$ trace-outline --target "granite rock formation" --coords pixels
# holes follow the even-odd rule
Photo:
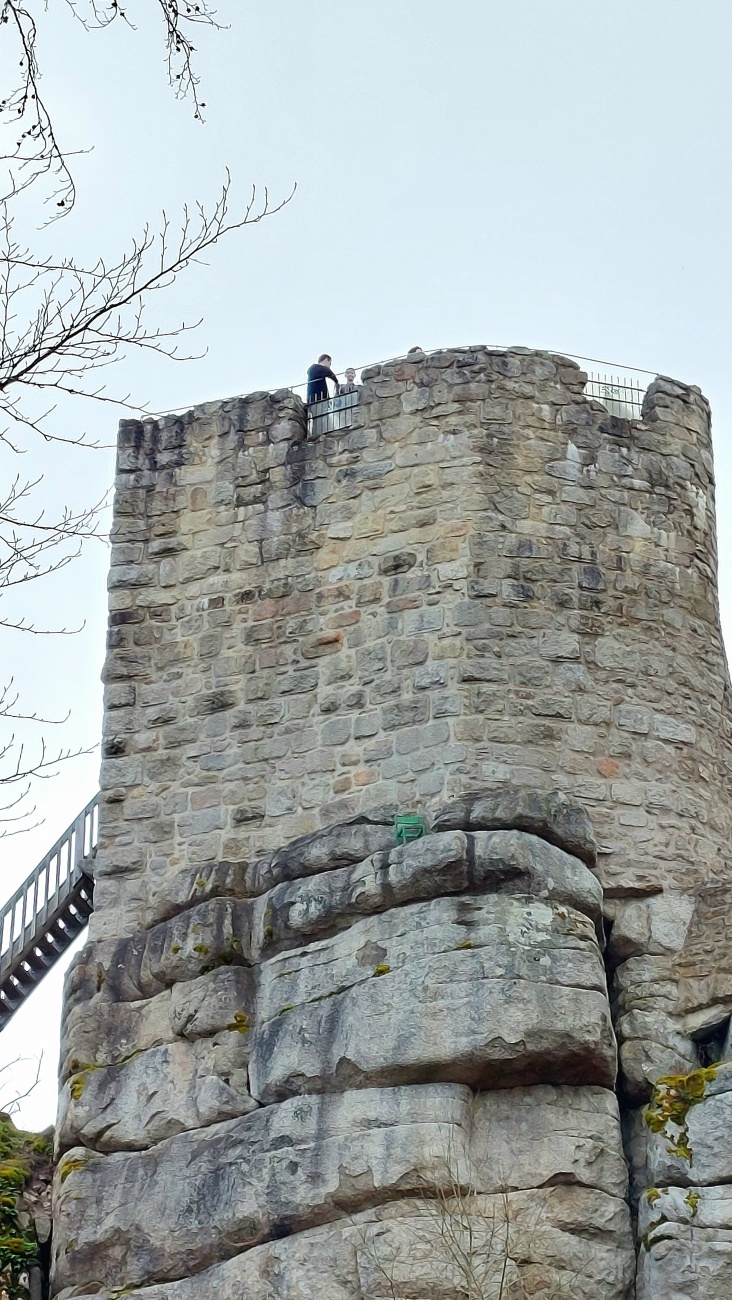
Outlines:
[[[164,420],[121,425],[111,574],[100,839],[91,938],[69,973],[65,1001],[55,1207],[55,1296],[136,1296],[149,1300],[453,1300],[682,1300],[721,1300],[732,1291],[732,1166],[724,1139],[732,1098],[732,946],[728,939],[730,690],[717,612],[713,484],[708,404],[697,389],[658,378],[646,392],[641,420],[621,419],[584,395],[585,376],[574,362],[546,353],[478,348],[410,357],[367,370],[349,427],[313,438],[302,403],[291,392],[259,393]],[[424,838],[398,845],[393,818],[403,812],[422,817]]]

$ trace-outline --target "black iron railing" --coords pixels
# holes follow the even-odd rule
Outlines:
[[[313,402],[308,405],[308,436],[312,438],[349,428],[352,424],[353,409],[358,405],[360,395],[358,388],[352,392],[345,393],[317,402]]]

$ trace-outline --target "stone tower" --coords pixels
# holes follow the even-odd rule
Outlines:
[[[732,948],[729,683],[717,612],[715,527],[709,407],[699,390],[659,377],[646,392],[641,420],[621,419],[584,394],[586,377],[574,362],[549,353],[478,348],[408,356],[367,370],[348,427],[318,435],[292,392],[261,393],[120,429],[110,600],[100,844],[90,940],[67,978],[55,1219],[54,1295],[153,1300],[709,1300],[732,1295]],[[395,814],[421,818],[424,837],[397,844]]]

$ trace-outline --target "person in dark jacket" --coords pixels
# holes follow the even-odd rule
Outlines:
[[[307,404],[327,399],[329,395],[326,380],[330,379],[338,386],[338,379],[331,369],[331,356],[327,354],[321,354],[317,363],[310,366],[307,373],[308,384],[307,389]]]

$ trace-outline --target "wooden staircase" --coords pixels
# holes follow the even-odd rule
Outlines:
[[[89,803],[16,892],[0,910],[0,1030],[5,1027],[13,1015],[86,925],[93,908],[93,860],[96,853],[99,795]]]

